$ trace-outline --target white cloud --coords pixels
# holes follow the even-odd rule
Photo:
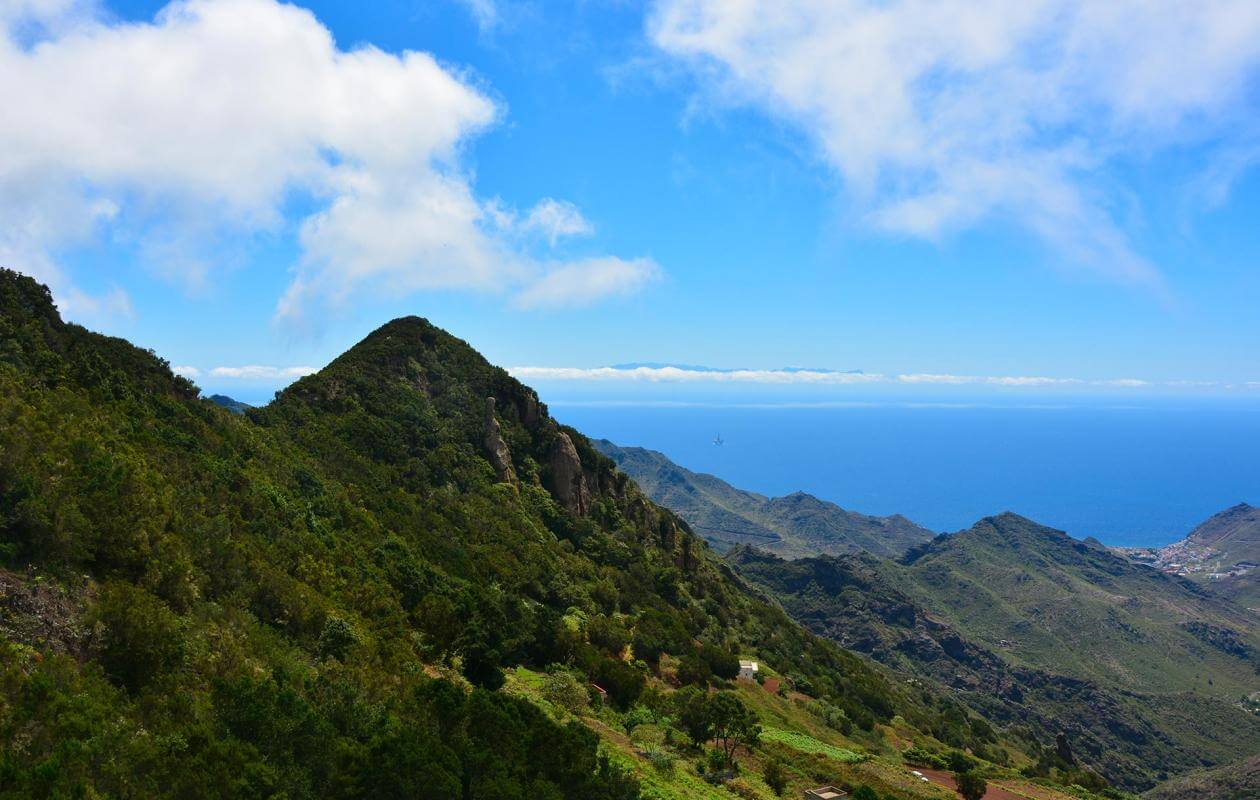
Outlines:
[[[585,235],[591,235],[594,231],[592,224],[584,218],[579,209],[571,203],[546,198],[533,207],[521,223],[522,230],[536,232],[548,239],[553,245],[561,237]]]
[[[980,384],[1014,387],[1037,387],[1070,385],[1086,383],[1080,379],[1037,376],[971,376],[944,374],[917,373],[897,375],[896,380],[901,383],[910,384],[930,384],[957,385]]]
[[[216,378],[248,380],[291,380],[315,373],[317,368],[306,366],[295,366],[283,367],[259,365],[247,365],[243,366],[219,366],[208,371],[210,376]]]
[[[1149,382],[1144,380],[1129,378],[1124,378],[1098,382],[1103,384],[1117,387],[1130,388],[1138,388],[1148,386]]]
[[[201,370],[194,366],[184,365],[170,367],[175,374],[191,379],[197,379],[201,374]]]
[[[652,382],[798,384],[844,385],[883,382],[884,376],[859,373],[807,370],[755,370],[749,369],[717,370],[667,366],[604,367],[592,368],[525,367],[508,368],[511,374],[521,380],[619,381]]]
[[[878,385],[943,386],[985,386],[1015,388],[1090,387],[1127,389],[1149,387],[1190,388],[1225,387],[1220,381],[1150,381],[1130,378],[1112,379],[1084,379],[1072,377],[959,375],[939,373],[912,373],[892,375],[873,373],[802,369],[719,369],[665,365],[629,365],[591,368],[523,366],[512,367],[507,370],[519,380],[667,383],[741,383],[834,386]]]
[[[594,234],[594,227],[573,203],[552,198],[545,198],[523,214],[504,206],[497,200],[487,203],[484,208],[488,218],[494,227],[507,234],[513,234],[519,237],[539,237],[554,246],[561,238]]]
[[[456,0],[459,4],[465,7],[481,31],[485,32],[494,28],[500,21],[499,10],[495,0]]]
[[[609,297],[633,294],[661,276],[659,266],[649,258],[626,260],[613,257],[606,257],[579,261],[558,266],[548,271],[522,290],[513,301],[521,308],[548,308],[585,306]]]
[[[942,374],[921,373],[923,374],[908,374],[896,376],[899,382],[911,384],[941,384],[958,385],[978,382],[977,377]]]
[[[0,255],[11,265],[50,282],[61,301],[73,296],[74,284],[57,263],[57,253],[91,241],[103,232],[137,244],[155,271],[178,281],[197,286],[221,254],[217,242],[288,230],[290,202],[315,209],[300,223],[301,256],[290,287],[278,305],[278,319],[300,325],[343,307],[365,287],[391,294],[435,287],[501,291],[530,284],[547,266],[523,253],[494,223],[491,207],[477,198],[459,157],[467,142],[496,121],[503,112],[468,76],[421,52],[387,53],[370,46],[342,51],[312,12],[272,0],[175,0],[148,23],[122,23],[93,15],[91,5],[63,0],[9,1],[0,8],[0,106],[17,111],[0,124]],[[570,204],[547,199],[524,218],[550,240],[590,228]]]
[[[837,171],[870,225],[929,238],[991,218],[1013,218],[1073,262],[1128,281],[1158,285],[1157,271],[1134,250],[1114,208],[1126,201],[1122,191],[1094,176],[1118,155],[1139,157],[1167,145],[1244,136],[1254,110],[1245,92],[1260,63],[1260,5],[1252,0],[1028,0],[658,0],[648,28],[656,46],[692,67],[708,97],[720,104],[754,106],[803,130],[823,160]]]
[[[1037,376],[1006,376],[985,379],[987,383],[1004,386],[1025,387],[1072,385],[1083,383],[1080,379],[1070,378],[1056,378]]]

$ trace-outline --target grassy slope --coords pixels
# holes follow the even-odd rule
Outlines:
[[[1173,772],[1233,759],[1260,744],[1260,720],[1210,696],[1186,693],[1173,697],[1119,690],[1043,669],[1008,664],[1002,652],[985,647],[939,619],[890,581],[887,573],[897,567],[868,556],[825,557],[787,561],[745,548],[727,556],[743,577],[766,589],[797,619],[813,631],[949,690],[993,721],[1028,730],[1041,742],[1051,742],[1059,731],[1065,732],[1080,758],[1119,784],[1143,788]]]
[[[1246,504],[1240,504],[1214,516],[1192,531],[1188,538],[1192,542],[1213,548],[1218,553],[1205,572],[1225,572],[1241,561],[1260,563],[1260,509]],[[1260,608],[1260,569],[1254,569],[1249,572],[1212,583],[1212,588],[1217,592],[1248,608]]]
[[[801,492],[774,499],[735,488],[713,475],[696,473],[676,465],[659,452],[633,447],[621,447],[602,439],[593,444],[633,478],[653,500],[675,511],[706,539],[722,550],[738,544],[750,544],[786,557],[861,551],[896,557],[910,547],[929,540],[934,534],[900,516],[875,517],[853,512]]]
[[[822,723],[809,709],[809,699],[799,695],[785,697],[771,694],[753,682],[737,681],[733,688],[761,718],[764,729],[760,744],[750,752],[741,752],[737,788],[715,786],[702,779],[694,768],[701,755],[687,745],[644,744],[645,740],[659,741],[659,731],[670,726],[668,720],[643,727],[652,729],[647,735],[623,732],[624,715],[606,707],[584,712],[583,721],[600,735],[607,751],[639,777],[644,787],[644,797],[654,800],[729,800],[734,796],[771,800],[775,797],[760,777],[770,758],[783,762],[790,780],[784,796],[796,797],[805,789],[831,784],[851,789],[865,784],[885,796],[909,800],[949,800],[957,794],[917,778],[898,752],[913,743],[935,749],[944,747],[941,743],[907,727],[902,720],[856,736],[846,736]],[[990,782],[1031,800],[1064,800],[1089,796],[1021,778],[1013,770],[989,769]],[[540,691],[541,674],[520,668],[513,673],[506,690],[531,698],[561,719],[569,715],[546,702]],[[663,769],[651,764],[644,756],[645,747],[667,753],[674,759],[671,767]],[[680,733],[674,741],[683,741]]]
[[[969,531],[941,538],[921,550],[904,568],[895,569],[902,587],[976,641],[1001,652],[1011,663],[1056,670],[1118,688],[1151,692],[1196,692],[1230,699],[1259,687],[1256,666],[1260,657],[1260,630],[1254,616],[1186,581],[1171,577],[1017,516],[1006,514],[981,521]],[[1212,627],[1197,633],[1189,626],[1197,621]]]

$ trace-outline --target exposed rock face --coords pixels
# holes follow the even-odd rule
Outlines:
[[[521,414],[524,425],[531,430],[537,428],[541,418],[538,398],[532,390],[526,390],[524,397],[522,410]]]
[[[488,458],[495,471],[498,481],[515,483],[516,479],[512,466],[510,451],[502,436],[501,427],[495,416],[495,397],[488,397],[486,401],[486,411],[483,443],[487,452]]]
[[[56,587],[55,583],[38,580],[34,572],[29,570],[25,576],[0,568],[0,636],[37,649],[66,653],[81,659],[86,656],[93,642],[93,631],[81,622],[83,608],[94,593],[88,589],[70,591]]]
[[[551,490],[556,499],[568,510],[579,515],[586,515],[590,504],[590,496],[579,455],[570,437],[565,432],[559,432],[551,449],[550,462],[552,482]]]
[[[1061,732],[1056,735],[1056,751],[1058,756],[1064,761],[1069,764],[1075,764],[1076,760],[1068,739],[1065,733]]]

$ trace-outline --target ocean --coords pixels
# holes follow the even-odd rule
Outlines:
[[[1260,409],[1216,406],[1163,408],[1043,406],[1009,407],[878,405],[833,406],[706,404],[678,407],[636,403],[550,401],[552,415],[590,436],[657,450],[688,469],[714,474],[735,486],[773,496],[801,490],[853,510],[876,515],[899,513],[935,531],[957,531],[988,515],[1010,510],[1081,538],[1093,536],[1113,546],[1160,546],[1180,539],[1205,518],[1238,502],[1260,503]]]

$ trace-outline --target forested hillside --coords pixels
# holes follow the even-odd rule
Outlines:
[[[1006,739],[951,699],[912,685],[803,629],[737,579],[677,517],[653,504],[581,435],[555,423],[534,394],[457,339],[414,317],[388,323],[320,372],[295,383],[268,406],[237,415],[204,398],[155,354],[61,321],[44,286],[5,271],[0,284],[0,797],[611,797],[670,796],[662,786],[696,778],[693,765],[662,779],[607,726],[639,713],[667,733],[662,748],[700,761],[710,740],[731,767],[739,752],[802,783],[845,774],[908,797],[932,796],[905,771],[901,749],[971,751],[1014,766],[1029,759],[1027,742]],[[782,682],[784,695],[743,691],[746,701],[694,706],[674,686],[729,687],[736,655],[760,659]],[[605,713],[569,711],[533,696],[528,674],[571,686],[602,686],[609,699]],[[692,711],[694,746],[674,733]],[[757,718],[776,722],[759,745]],[[747,796],[768,796],[760,777]]]

